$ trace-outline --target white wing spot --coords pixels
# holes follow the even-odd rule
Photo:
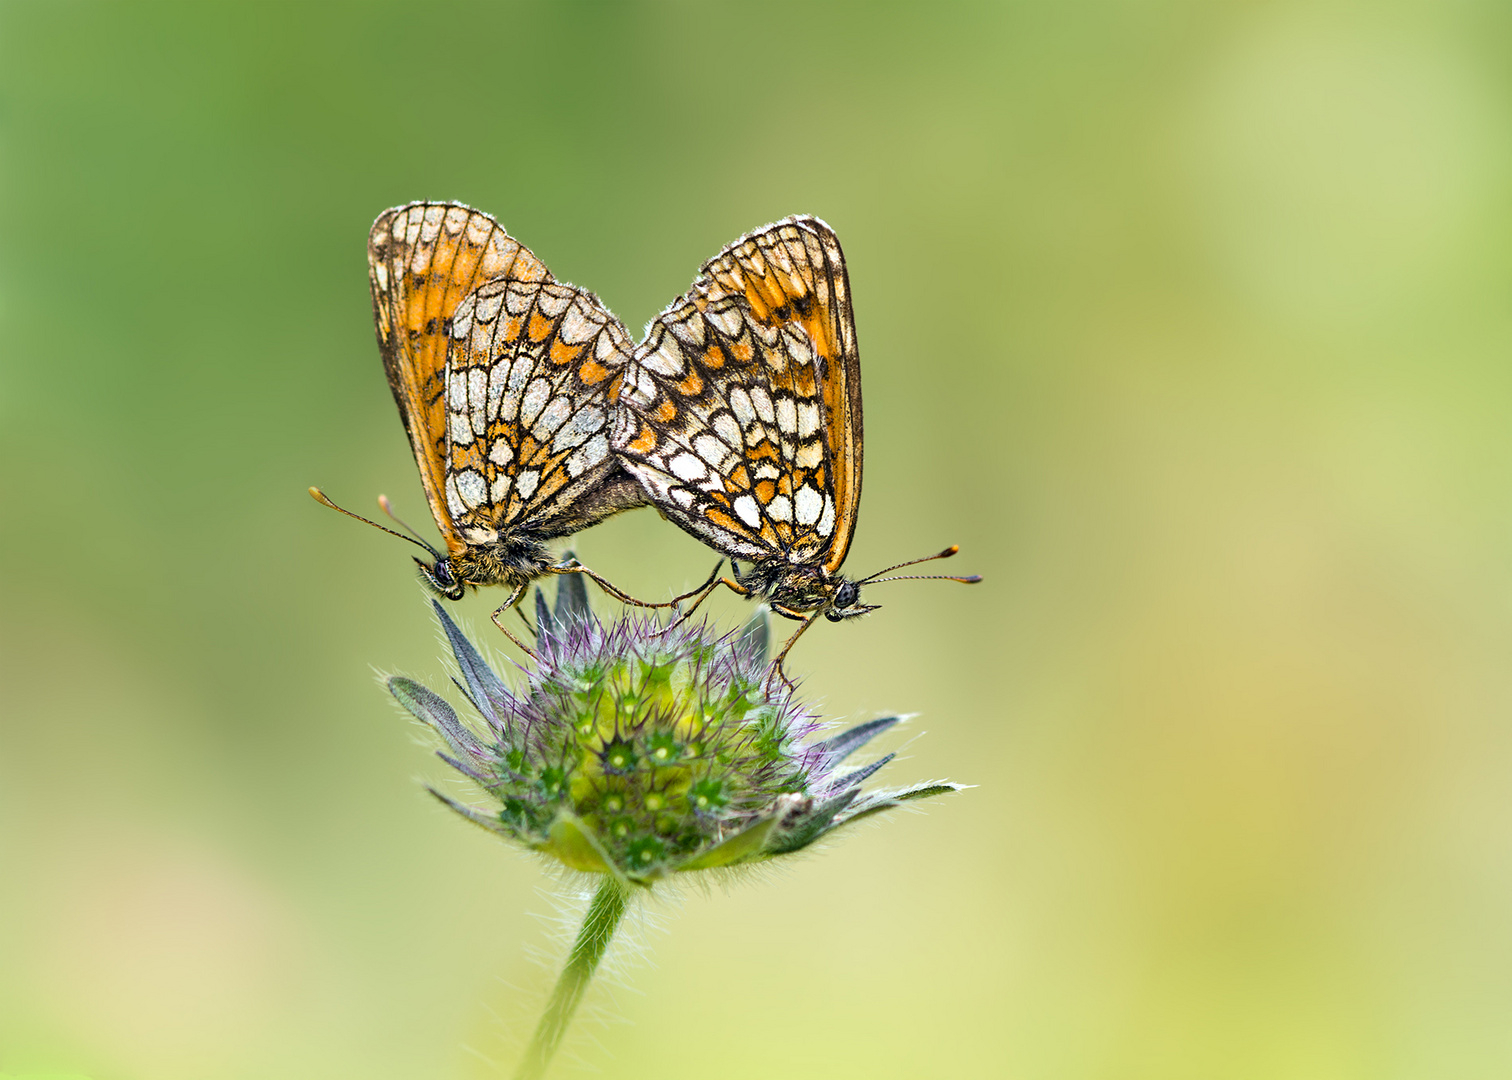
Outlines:
[[[551,384],[544,378],[536,378],[530,382],[521,401],[520,420],[523,425],[533,425],[551,394]]]
[[[687,317],[669,323],[669,330],[684,344],[697,348],[702,346],[704,342],[704,332],[702,320],[695,309],[689,309]]]
[[[778,399],[776,403],[776,418],[779,430],[784,434],[791,434],[797,428],[797,417],[795,404],[792,398],[784,396]]]
[[[646,369],[656,374],[668,377],[682,374],[685,364],[681,351],[676,342],[670,335],[664,335],[658,348],[640,361]]]
[[[712,306],[704,311],[704,315],[713,326],[722,333],[731,338],[738,336],[743,322],[741,315],[734,305],[727,305],[715,310]]]
[[[787,496],[779,495],[770,502],[767,509],[769,516],[776,520],[784,522],[790,522],[792,518],[792,506],[791,501]]]
[[[688,481],[703,479],[708,474],[704,463],[692,454],[684,452],[679,454],[670,461],[669,466],[671,472],[681,480]]]
[[[487,412],[490,417],[497,416],[500,410],[500,403],[504,396],[508,380],[510,365],[507,361],[498,361],[489,370],[489,384],[487,396]]]
[[[756,414],[749,396],[743,387],[736,386],[731,389],[728,396],[728,404],[741,428],[748,427],[756,418]],[[732,445],[740,445],[740,440],[732,440]]]
[[[563,396],[556,396],[550,401],[531,430],[538,441],[545,443],[567,419],[571,411],[571,404],[569,399]]]
[[[775,416],[771,400],[764,388],[757,386],[751,388],[750,395],[752,403],[758,416],[766,423],[773,423]]]
[[[511,283],[505,293],[505,307],[510,314],[516,316],[522,316],[529,310],[538,288],[534,285],[521,283]]]
[[[486,242],[493,230],[493,224],[486,218],[480,214],[470,218],[467,230],[467,237],[470,243],[480,246]]]
[[[450,442],[454,445],[463,446],[470,444],[474,440],[474,435],[468,414],[460,410],[453,410],[448,413]]]
[[[760,512],[755,500],[749,495],[744,495],[734,500],[732,506],[733,510],[744,523],[753,528],[757,528],[760,523]]]
[[[679,507],[686,509],[690,508],[694,501],[694,496],[687,488],[671,488],[668,493],[673,501],[677,503]]]
[[[721,411],[712,418],[711,425],[715,433],[730,447],[740,447],[742,443],[741,430],[734,417],[728,412]]]
[[[481,473],[471,469],[467,469],[455,474],[456,490],[462,501],[469,509],[475,508],[486,502],[487,486]]]
[[[605,414],[599,407],[590,405],[576,412],[557,433],[552,446],[552,452],[557,453],[581,443],[590,435],[602,429],[605,423]]]
[[[817,402],[805,401],[799,404],[797,410],[798,421],[797,426],[799,438],[808,439],[819,429],[819,408]]]
[[[644,408],[649,408],[652,402],[656,400],[657,394],[656,384],[645,370],[637,366],[633,372],[632,379],[633,385],[626,387],[622,386],[622,396],[627,396],[631,402]]]
[[[537,303],[538,308],[550,318],[555,318],[560,315],[575,296],[575,292],[557,287],[547,286],[541,290]]]
[[[794,459],[797,466],[804,468],[817,468],[823,461],[823,446],[817,439],[798,446]]]
[[[522,394],[535,365],[531,357],[523,355],[516,358],[510,370],[507,389],[503,396],[499,416],[506,421],[515,419],[519,408]]]
[[[475,433],[481,436],[487,428],[486,404],[488,385],[488,369],[481,367],[475,367],[468,370],[468,388],[467,401]]]
[[[538,470],[528,470],[518,473],[515,479],[515,485],[518,495],[523,499],[528,499],[535,491],[539,483],[540,475]]]
[[[696,437],[693,441],[693,446],[698,455],[713,468],[718,469],[725,458],[730,452],[729,447],[713,436],[704,434]]]
[[[832,497],[826,493],[824,499],[824,509],[817,526],[818,533],[824,537],[829,537],[833,532],[835,521],[834,503]]]
[[[804,485],[796,494],[794,498],[794,508],[797,522],[806,526],[815,523],[820,516],[823,505],[823,501],[820,495],[812,486]]]
[[[489,486],[489,501],[496,506],[503,503],[507,497],[511,482],[511,476],[505,472],[499,474]]]
[[[561,324],[559,335],[564,343],[574,345],[586,342],[602,327],[602,322],[592,319],[585,314],[585,305],[581,300],[574,304]]]
[[[488,451],[488,460],[501,468],[507,467],[514,460],[514,449],[507,440],[500,438],[494,440],[491,444]]]
[[[575,478],[608,458],[609,450],[607,438],[601,433],[591,438],[568,457],[566,464],[569,475]]]
[[[477,295],[474,311],[474,316],[478,321],[483,323],[492,322],[497,316],[503,301],[503,291],[495,291],[490,294],[484,295]]]

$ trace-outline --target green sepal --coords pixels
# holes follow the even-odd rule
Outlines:
[[[426,788],[437,800],[469,821],[496,835],[515,840],[521,839],[520,834],[496,816],[492,816],[450,798],[434,788]]]
[[[854,811],[832,825],[830,832],[878,812],[894,808],[906,802],[965,790],[968,786],[949,782],[926,782],[906,788],[892,791],[881,791],[870,794],[857,804]]]
[[[858,785],[820,802],[814,803],[804,812],[784,821],[781,828],[773,832],[767,845],[767,853],[773,855],[786,854],[806,847],[832,828],[835,817],[854,801],[860,790]]]
[[[534,845],[536,849],[555,857],[570,868],[588,872],[613,873],[617,876],[622,876],[614,869],[612,860],[588,830],[584,829],[576,817],[567,813],[560,813],[551,827],[548,838],[544,842]]]
[[[486,753],[475,735],[463,725],[449,703],[428,688],[408,678],[396,676],[387,680],[387,686],[393,696],[412,716],[433,728],[445,741],[455,753],[477,760],[487,760]]]
[[[758,820],[741,831],[727,838],[676,868],[680,872],[726,866],[759,857],[768,834],[776,824],[777,818],[773,815]]]

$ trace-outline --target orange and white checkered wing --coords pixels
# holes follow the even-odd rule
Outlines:
[[[859,361],[848,281],[841,249],[833,231],[818,218],[794,216],[738,239],[703,267],[691,290],[656,319],[625,375],[612,443],[625,467],[668,518],[726,555],[752,561],[777,557],[835,572],[843,562],[854,530],[861,484],[862,424]]]
[[[388,379],[408,434],[431,509],[451,553],[466,545],[457,533],[445,494],[448,455],[445,368],[449,338],[448,325],[458,305],[481,284],[498,279],[527,283],[549,283],[553,278],[545,266],[488,215],[459,204],[418,202],[386,211],[375,222],[369,236],[368,257],[376,329]]]
[[[609,450],[610,396],[634,348],[624,328],[593,295],[564,283],[519,281],[501,276],[481,286],[460,303],[452,317],[445,375],[446,444],[444,503],[464,540],[476,544],[492,542],[505,532],[520,530],[542,538],[569,534],[643,500],[627,480],[606,498],[597,489],[620,467]]]

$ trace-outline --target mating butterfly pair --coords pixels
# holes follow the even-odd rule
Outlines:
[[[640,347],[593,294],[554,280],[544,264],[486,214],[458,204],[416,203],[385,212],[374,224],[367,246],[377,335],[384,363],[446,551],[418,564],[432,589],[456,600],[471,586],[503,584],[512,589],[500,612],[516,604],[532,580],[547,573],[586,573],[621,600],[638,603],[575,561],[556,562],[545,543],[647,502],[732,561],[734,578],[713,579],[689,598],[724,584],[808,625],[821,614],[834,622],[875,609],[859,601],[860,584],[839,575],[854,530],[861,484],[862,430],[859,360],[844,260],[835,234],[816,217],[791,217],[742,237],[704,265],[692,288],[654,321]]]

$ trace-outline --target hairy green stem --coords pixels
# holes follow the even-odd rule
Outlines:
[[[514,1075],[514,1080],[536,1080],[543,1076],[563,1037],[580,1001],[628,906],[631,886],[606,873],[592,900],[567,962],[523,1058]]]

